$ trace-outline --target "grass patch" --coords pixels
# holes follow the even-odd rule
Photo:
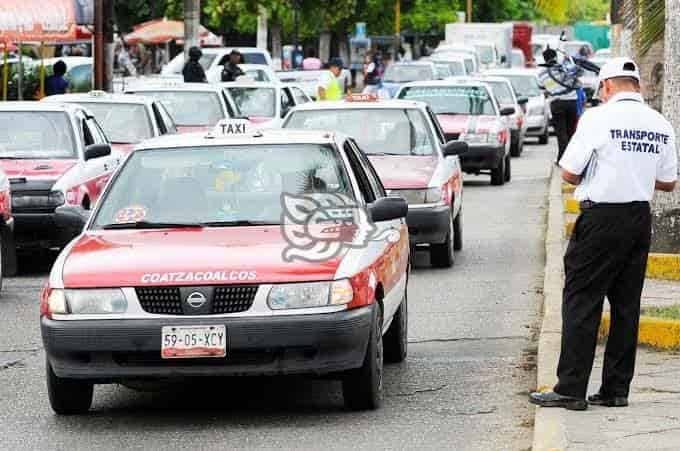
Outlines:
[[[680,305],[670,305],[672,306],[658,307],[647,307],[642,310],[642,314],[648,316],[666,319],[680,320]]]

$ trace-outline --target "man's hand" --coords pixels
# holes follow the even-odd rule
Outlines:
[[[666,182],[656,181],[655,184],[655,190],[667,192],[671,192],[674,191],[676,185],[676,181],[670,182]]]
[[[324,88],[320,87],[318,89],[318,99],[321,100],[325,100],[326,96],[326,91]]]
[[[563,180],[573,185],[578,185],[581,183],[582,177],[579,175],[573,174],[563,169],[562,172],[562,176]]]

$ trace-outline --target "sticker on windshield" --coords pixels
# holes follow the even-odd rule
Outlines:
[[[122,209],[118,211],[114,217],[115,219],[115,223],[123,224],[128,223],[133,223],[141,221],[145,219],[147,215],[147,210],[145,206],[139,205],[132,205]]]
[[[229,170],[223,170],[216,176],[215,183],[215,189],[219,192],[223,192],[227,186],[235,184],[239,182],[241,178],[239,173],[235,171]]]

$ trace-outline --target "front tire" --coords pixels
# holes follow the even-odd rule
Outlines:
[[[408,339],[408,316],[407,293],[405,292],[401,303],[384,338],[385,361],[391,363],[399,363],[404,361],[407,355]]]
[[[61,415],[65,415],[82,414],[88,412],[91,406],[93,398],[93,384],[89,382],[72,379],[61,378],[55,375],[49,362],[46,360],[46,372],[48,395],[51,406],[54,412]]]
[[[505,171],[506,157],[504,156],[501,160],[497,168],[491,169],[491,185],[498,186],[502,186],[505,181]]]
[[[505,164],[504,181],[507,182],[511,181],[511,158],[508,156],[506,161]]]
[[[432,266],[443,268],[453,266],[455,258],[454,249],[455,231],[453,213],[453,206],[451,209],[449,220],[449,228],[444,243],[438,244],[430,244],[430,258]]]
[[[522,146],[521,137],[518,132],[518,136],[516,140],[511,143],[510,155],[513,157],[519,157],[521,154],[522,150]]]
[[[461,251],[463,247],[463,227],[462,206],[454,221],[454,251]]]
[[[342,383],[344,401],[347,408],[354,410],[374,410],[380,407],[383,397],[383,340],[382,333],[383,315],[382,308],[379,303],[375,301],[375,315],[363,364],[360,368],[348,372]]]

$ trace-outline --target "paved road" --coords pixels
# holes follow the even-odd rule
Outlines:
[[[554,146],[527,146],[521,159],[513,159],[513,182],[503,187],[489,187],[488,176],[466,177],[464,209],[464,250],[458,254],[455,268],[439,271],[429,267],[427,256],[419,254],[410,284],[410,345],[407,363],[386,367],[386,399],[381,411],[359,413],[344,411],[339,382],[296,378],[256,379],[225,379],[175,384],[154,392],[141,392],[118,386],[97,386],[92,413],[88,416],[56,417],[49,408],[44,380],[44,367],[38,323],[38,295],[50,263],[48,258],[35,263],[30,272],[6,281],[0,300],[0,448],[9,450],[40,449],[225,449],[229,448],[380,449],[527,449],[531,446],[533,410],[526,401],[526,392],[535,386],[535,333],[540,311],[548,178]]]

